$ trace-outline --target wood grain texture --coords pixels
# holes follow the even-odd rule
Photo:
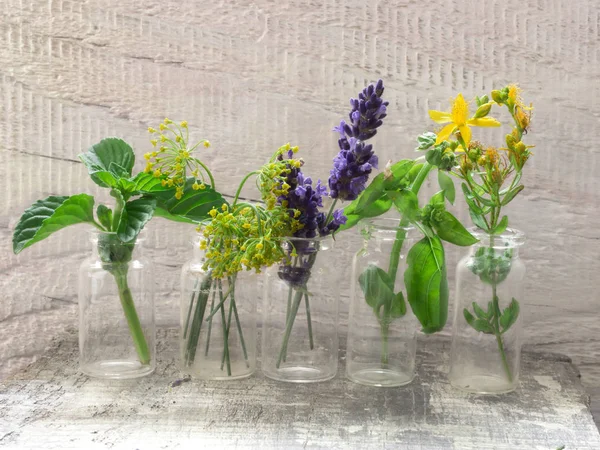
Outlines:
[[[149,146],[145,129],[166,117],[189,120],[194,137],[207,137],[214,145],[205,159],[216,170],[220,188],[230,192],[246,172],[264,161],[278,146],[289,141],[300,146],[312,177],[326,179],[337,145],[331,129],[347,114],[348,98],[379,77],[386,79],[389,117],[374,142],[380,161],[413,156],[414,136],[434,125],[427,119],[427,108],[447,108],[447,99],[460,90],[468,98],[516,80],[536,107],[530,142],[537,146],[526,176],[527,188],[510,208],[512,225],[525,231],[529,240],[523,252],[529,275],[524,309],[527,341],[543,349],[569,354],[581,368],[583,384],[596,394],[600,391],[600,364],[597,281],[600,207],[598,171],[600,127],[600,13],[597,0],[433,0],[427,3],[410,1],[308,0],[214,2],[147,0],[141,4],[132,0],[5,0],[0,32],[0,153],[8,168],[0,182],[0,252],[0,375],[5,376],[35,360],[58,332],[76,324],[76,268],[90,249],[84,226],[60,233],[17,256],[11,254],[10,234],[23,209],[42,196],[87,191],[108,202],[110,197],[90,182],[76,155],[106,135],[118,135],[132,143],[140,156]],[[149,243],[159,271],[158,322],[176,324],[178,269],[189,254],[189,227],[157,220],[149,225]],[[339,268],[348,276],[350,255],[359,241],[353,235],[339,249]],[[486,130],[475,136],[500,146],[502,131]],[[448,248],[449,267],[455,264],[462,251]],[[459,204],[455,214],[467,220],[466,208]],[[437,189],[429,182],[426,195]],[[342,323],[348,309],[342,306]],[[600,397],[592,398],[593,409]]]
[[[428,338],[421,346],[418,355],[418,376],[412,384],[402,388],[387,389],[359,386],[339,376],[329,382],[305,385],[275,382],[260,375],[234,382],[185,382],[172,386],[180,376],[177,366],[178,329],[162,329],[158,340],[159,360],[156,374],[137,381],[98,381],[78,373],[76,333],[62,334],[56,346],[25,371],[9,379],[0,392],[0,446],[20,449],[39,448],[42,443],[46,449],[113,448],[230,448],[242,449],[259,448],[388,449],[467,450],[498,449],[554,450],[560,446],[581,450],[600,448],[600,436],[589,411],[589,398],[581,386],[577,371],[567,358],[558,355],[523,352],[523,379],[518,391],[504,396],[479,396],[462,393],[449,386],[446,377],[449,345],[447,340]]]

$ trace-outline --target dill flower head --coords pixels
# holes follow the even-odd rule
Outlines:
[[[156,129],[151,127],[147,129],[151,136],[151,144],[156,149],[144,155],[147,162],[144,172],[151,173],[156,177],[161,179],[162,186],[175,187],[175,198],[180,199],[183,195],[185,185],[188,177],[195,178],[191,189],[198,190],[205,189],[207,183],[214,186],[212,175],[206,166],[197,158],[193,154],[196,149],[201,146],[208,148],[211,144],[206,140],[201,140],[190,148],[188,144],[189,138],[188,125],[186,121],[176,123],[167,118]]]

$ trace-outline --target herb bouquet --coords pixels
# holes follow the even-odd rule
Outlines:
[[[148,162],[143,172],[133,175],[135,155],[131,147],[121,139],[109,138],[103,140],[79,156],[86,167],[93,182],[102,187],[109,189],[115,203],[112,209],[102,204],[98,205],[94,213],[95,200],[91,195],[51,196],[36,202],[25,211],[15,228],[13,239],[13,251],[17,253],[68,226],[83,223],[91,225],[92,256],[81,264],[79,282],[80,323],[79,327],[80,367],[85,374],[105,378],[133,378],[151,373],[155,366],[153,279],[151,264],[145,259],[140,247],[143,241],[140,232],[154,215],[173,220],[194,222],[203,219],[215,204],[223,204],[223,199],[213,188],[213,184],[202,184],[202,164],[190,154],[192,150],[187,148],[188,125],[184,122],[178,125],[167,119],[160,127],[160,137],[152,142],[156,150],[145,155],[147,160],[155,158],[155,162]],[[208,147],[207,140],[200,142]]]
[[[499,393],[515,390],[519,374],[521,324],[520,303],[524,294],[525,267],[519,256],[519,249],[524,243],[524,233],[508,227],[510,219],[501,212],[525,188],[521,181],[524,166],[531,156],[530,147],[524,143],[523,139],[530,126],[532,107],[524,104],[517,86],[511,85],[491,92],[491,102],[486,95],[476,98],[477,109],[473,116],[469,117],[467,103],[460,93],[453,102],[451,113],[430,111],[431,118],[438,123],[449,122],[436,136],[428,155],[437,158],[441,154],[456,155],[458,163],[452,170],[452,174],[462,181],[461,187],[475,227],[472,232],[480,240],[459,263],[457,269],[456,309],[453,329],[450,380],[453,385],[464,390],[481,393]],[[512,132],[505,136],[506,148],[490,147],[471,139],[470,127],[486,124],[500,127],[500,122],[488,117],[492,107],[506,107],[511,117],[513,125]]]

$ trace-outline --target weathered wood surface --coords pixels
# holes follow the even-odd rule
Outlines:
[[[459,90],[468,98],[515,79],[535,104],[534,125],[528,139],[537,146],[525,178],[527,187],[510,208],[512,225],[525,231],[529,239],[523,253],[529,275],[527,298],[522,301],[526,324],[526,341],[542,349],[570,355],[581,370],[583,384],[593,393],[592,408],[600,402],[600,326],[598,304],[600,189],[599,165],[600,77],[600,10],[597,0],[449,0],[416,1],[312,0],[200,2],[193,0],[2,0],[0,27],[0,150],[4,168],[0,183],[0,376],[4,377],[34,361],[59,332],[76,324],[76,270],[90,248],[83,226],[63,232],[15,257],[11,252],[10,233],[23,209],[39,198],[52,194],[99,193],[75,155],[106,135],[118,135],[133,143],[139,155],[149,148],[145,129],[166,117],[189,120],[194,136],[210,138],[213,148],[205,153],[222,187],[230,192],[245,173],[264,161],[279,145],[289,141],[300,145],[312,177],[325,179],[337,147],[332,127],[347,114],[347,98],[378,77],[386,79],[389,116],[374,143],[381,161],[413,156],[414,136],[434,126],[427,118],[427,108],[448,108],[447,99]],[[159,323],[176,324],[178,270],[189,254],[186,239],[189,228],[159,220],[150,224],[148,245],[161,275],[157,277]],[[501,146],[501,130],[475,130],[474,134]],[[450,276],[462,250],[448,246]],[[348,276],[348,252],[335,265]],[[346,286],[342,285],[342,323],[347,311]],[[459,204],[456,214],[467,220],[465,208]],[[437,187],[428,183],[427,195]],[[104,192],[98,200],[111,201]]]
[[[185,382],[173,388],[173,382],[180,377],[176,362],[177,329],[159,332],[158,353],[160,360],[155,374],[140,380],[123,382],[96,381],[78,373],[76,333],[69,334],[32,366],[8,380],[0,392],[0,444],[7,448],[24,449],[183,448],[270,448],[385,449],[468,450],[503,449],[553,450],[562,445],[567,449],[600,449],[600,436],[589,411],[589,398],[581,386],[577,370],[567,358],[553,354],[524,353],[522,379],[519,390],[508,395],[489,397],[464,394],[450,387],[446,379],[448,341],[428,338],[418,353],[418,376],[410,386],[392,389],[370,388],[346,381],[343,376],[343,351],[338,377],[329,382],[310,385],[297,385],[270,381],[259,374],[246,380],[231,382]]]

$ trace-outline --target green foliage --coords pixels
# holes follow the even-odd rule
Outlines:
[[[448,294],[448,286],[445,263],[445,256],[442,243],[438,236],[426,237],[416,243],[410,250],[407,257],[407,268],[404,274],[404,279],[407,291],[407,299],[415,315],[422,325],[424,333],[433,333],[442,330],[447,320]]]
[[[97,184],[102,187],[110,187],[114,188],[119,186],[119,180],[122,178],[129,178],[135,161],[135,156],[131,147],[123,140],[116,138],[106,138],[90,148],[87,152],[80,154],[79,157],[87,168],[91,178]]]
[[[126,203],[121,215],[117,231],[117,234],[120,240],[125,243],[134,241],[147,222],[152,218],[157,202],[155,198],[147,197],[143,197],[130,201]]]
[[[512,249],[501,250],[491,247],[479,247],[471,260],[468,268],[485,283],[491,285],[497,285],[506,279],[510,272],[512,264]]]
[[[520,307],[518,301],[513,297],[508,307],[503,310],[502,314],[499,319],[502,330],[501,332],[504,333],[509,330],[516,321],[519,315]]]
[[[13,236],[13,253],[19,253],[24,249],[46,238],[55,232],[67,226],[82,223],[94,223],[93,210],[94,198],[86,194],[70,196],[51,196],[37,201],[25,211],[16,226]]]
[[[418,146],[415,150],[426,150],[433,146],[436,142],[437,136],[435,133],[431,132],[427,132],[417,137]]]
[[[104,205],[100,204],[97,208],[96,212],[98,219],[100,223],[105,229],[110,230],[112,226],[112,222],[113,218],[112,214],[112,210]]]
[[[371,307],[380,322],[388,322],[393,318],[403,317],[407,311],[402,292],[394,294],[394,289],[393,282],[385,271],[374,265],[369,265],[359,277],[359,284],[364,294],[366,303]]]
[[[476,302],[472,302],[472,308],[475,315],[473,315],[466,307],[463,311],[464,317],[468,324],[477,331],[487,334],[491,334],[499,336],[507,332],[518,319],[520,308],[518,301],[513,298],[508,307],[504,309],[501,314],[498,304],[498,298],[495,296],[494,301],[488,302],[487,311],[482,309]]]
[[[444,240],[455,245],[462,246],[470,246],[479,241],[470,233],[469,233],[457,218],[447,211],[443,211],[432,223],[432,225],[439,237]]]
[[[403,217],[407,218],[409,221],[414,222],[417,218],[420,212],[419,208],[417,195],[409,189],[403,189],[399,191],[387,191],[387,196],[392,199],[393,202],[397,209]]]
[[[452,178],[443,171],[438,170],[438,182],[440,187],[443,191],[445,196],[450,203],[454,205],[455,197],[455,187]]]

